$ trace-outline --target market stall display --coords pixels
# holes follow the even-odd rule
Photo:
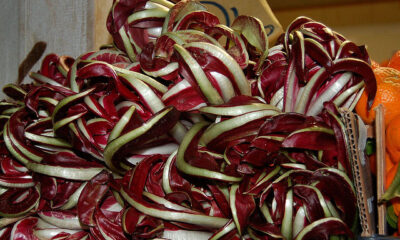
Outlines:
[[[340,239],[353,238],[365,231],[367,219],[360,216],[360,201],[358,174],[354,172],[354,158],[363,158],[362,138],[366,136],[357,131],[364,124],[351,113],[362,98],[366,111],[371,111],[382,85],[376,75],[379,67],[373,69],[367,50],[321,23],[307,17],[296,18],[276,42],[270,45],[264,23],[252,16],[239,16],[228,26],[221,24],[218,18],[197,1],[182,1],[175,3],[164,0],[115,1],[107,20],[107,28],[113,38],[113,43],[75,58],[50,54],[43,59],[40,70],[30,73],[33,82],[7,85],[2,89],[9,99],[0,102],[2,134],[1,157],[0,233],[2,238],[53,239],[152,239],[183,231],[199,232],[211,239]]]

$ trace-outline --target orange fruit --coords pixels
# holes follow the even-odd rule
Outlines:
[[[386,151],[387,153],[390,157],[393,163],[397,163],[400,162],[400,115],[396,115],[388,124],[386,131],[385,141],[386,145]]]
[[[391,167],[387,166],[386,167],[385,185],[385,189],[389,189],[388,188],[393,181],[397,171],[397,169],[399,165],[399,163],[397,163]]]
[[[398,69],[396,70],[400,70],[400,50],[396,52],[395,52],[391,58],[390,59],[387,66],[393,68]]]
[[[400,198],[396,198],[398,197],[395,198],[390,201],[393,206],[394,211],[396,216],[399,216],[400,214]]]
[[[377,90],[376,95],[374,101],[370,110],[367,109],[367,96],[364,91],[358,102],[355,109],[357,113],[363,120],[367,124],[371,124],[375,119],[375,112],[374,108],[381,104],[384,106],[385,127],[396,115],[400,114],[400,71],[392,68],[384,67],[377,67],[374,71],[377,83]]]
[[[375,154],[368,156],[368,157],[370,165],[371,172],[375,177],[377,174],[377,169],[376,154]],[[386,175],[389,171],[395,164],[391,159],[390,155],[386,152],[385,157],[385,173]]]
[[[387,67],[387,66],[389,62],[388,58],[387,60],[382,61],[380,64],[381,67]]]
[[[374,69],[380,67],[380,64],[377,62],[373,60],[371,60],[371,68]]]
[[[385,167],[386,169],[385,174],[388,174],[389,171],[396,167],[396,163],[393,162],[389,154],[385,154]],[[390,182],[392,182],[391,180]]]
[[[373,70],[376,78],[377,83],[384,82],[391,82],[394,84],[399,83],[400,85],[400,72],[399,70],[388,67],[380,67]]]

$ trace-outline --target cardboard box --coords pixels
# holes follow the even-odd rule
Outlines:
[[[204,0],[200,2],[206,6],[211,12],[217,15],[222,23],[229,27],[236,17],[240,15],[250,15],[259,18],[264,23],[270,44],[271,46],[283,32],[282,26],[276,18],[266,0],[250,0],[246,1],[240,0]],[[110,36],[105,28],[106,19],[108,14],[108,9],[110,9],[112,2],[111,0],[96,0],[95,5],[95,24],[94,45],[94,49],[98,49],[101,45],[112,41]]]
[[[275,42],[278,37],[284,32],[281,25],[273,13],[271,9],[266,0],[250,0],[246,1],[240,0],[201,0],[200,2],[206,6],[211,12],[217,15],[222,23],[229,27],[236,17],[240,15],[248,15],[256,17],[260,19],[264,24],[269,40],[271,43]]]

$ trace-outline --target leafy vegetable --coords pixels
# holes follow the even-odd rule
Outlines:
[[[356,196],[352,180],[347,140],[338,107],[353,108],[362,90],[366,91],[370,101],[374,98],[376,84],[366,51],[324,25],[303,16],[295,20],[275,46],[269,46],[263,23],[251,16],[239,16],[230,27],[224,25],[198,1],[186,0],[174,4],[165,0],[147,0],[133,1],[115,0],[107,20],[107,28],[113,38],[113,45],[74,58],[52,54],[45,57],[39,71],[30,73],[32,84],[7,84],[3,90],[9,99],[0,102],[0,126],[2,130],[0,149],[0,209],[1,221],[0,238],[49,239],[153,239],[184,231],[200,231],[212,239],[325,239],[337,236],[352,238],[355,234],[350,229],[357,224]]]

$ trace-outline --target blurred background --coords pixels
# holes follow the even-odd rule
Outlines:
[[[308,0],[296,1],[274,0],[267,0],[275,15],[285,29],[288,24],[296,17],[302,15],[310,17],[327,25],[359,45],[366,45],[372,59],[380,62],[390,57],[396,50],[400,49],[400,0],[374,0]]]
[[[3,56],[0,60],[0,88],[6,83],[15,82],[18,76],[18,67],[37,41],[43,41],[47,43],[47,48],[44,54],[54,53],[76,57],[86,52],[97,49],[100,45],[111,42],[105,24],[107,15],[112,4],[112,0],[78,0],[74,1],[54,0],[18,0],[14,1],[0,0],[0,41],[1,39],[0,50]],[[372,59],[380,62],[390,57],[395,50],[400,49],[400,0],[308,0],[296,1],[270,0],[266,2],[262,0],[212,0],[218,3],[228,2],[235,5],[237,12],[242,13],[240,3],[248,8],[246,14],[254,14],[261,18],[268,14],[259,9],[272,12],[276,18],[272,19],[279,22],[283,30],[298,16],[307,16],[323,23],[359,45],[366,45]],[[31,70],[37,71],[40,65],[36,64]]]

